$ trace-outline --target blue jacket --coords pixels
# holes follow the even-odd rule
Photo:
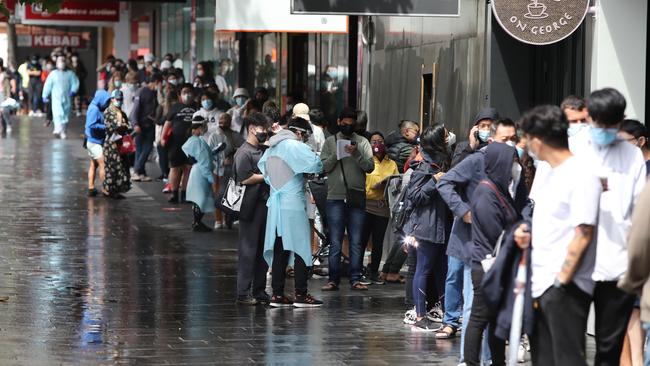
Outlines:
[[[441,198],[436,187],[436,181],[433,175],[441,171],[439,167],[442,165],[440,161],[428,155],[425,151],[420,151],[423,157],[422,161],[413,162],[411,168],[413,171],[406,193],[406,203],[407,209],[410,213],[407,223],[404,226],[404,231],[406,235],[412,236],[418,240],[438,244],[446,244],[448,238],[450,213],[446,204]],[[437,166],[431,164],[433,163],[437,164]]]
[[[470,209],[470,200],[479,182],[485,178],[484,163],[485,147],[470,155],[456,165],[441,178],[437,185],[440,196],[447,204],[454,215],[454,220],[447,250],[447,254],[461,260],[468,265],[471,261],[472,246],[471,225],[464,222],[462,218]],[[525,206],[528,194],[524,179],[520,179],[515,198],[515,208],[518,212]]]
[[[110,100],[110,94],[104,90],[97,90],[95,95],[87,110],[85,128],[85,134],[87,141],[97,144],[103,144],[105,136],[105,128],[103,112],[106,108]]]

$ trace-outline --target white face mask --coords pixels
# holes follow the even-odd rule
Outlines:
[[[516,189],[520,180],[522,169],[521,165],[516,162],[513,162],[511,173],[512,180],[509,186],[509,192],[514,200],[515,197],[516,191]]]
[[[452,132],[448,132],[448,140],[447,144],[449,147],[453,146],[456,142],[456,135]]]
[[[568,136],[571,137],[577,135],[581,130],[582,132],[583,128],[589,126],[585,123],[570,123],[567,132]]]
[[[60,70],[64,70],[66,65],[65,62],[57,62],[56,64],[56,68]]]
[[[516,146],[515,142],[511,141],[506,141],[505,144],[509,146],[514,148]]]

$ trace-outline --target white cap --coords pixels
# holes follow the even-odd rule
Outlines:
[[[150,63],[155,61],[155,56],[153,54],[149,53],[144,56],[144,61]]]
[[[303,103],[299,103],[294,106],[292,111],[293,113],[293,117],[299,117],[304,119],[310,122],[310,118],[309,113],[310,109],[307,104]]]
[[[246,88],[237,88],[234,93],[233,96],[233,98],[240,97],[238,96],[243,96],[247,98],[249,98],[249,94]]]
[[[180,59],[176,59],[173,63],[173,67],[178,69],[182,69],[183,67],[183,61]]]
[[[162,70],[166,70],[171,68],[172,66],[171,62],[168,60],[163,60],[160,64],[160,69]]]

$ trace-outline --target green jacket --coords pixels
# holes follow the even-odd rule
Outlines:
[[[365,192],[365,185],[366,173],[371,173],[374,169],[374,163],[372,149],[367,139],[354,133],[351,138],[345,137],[340,133],[337,133],[336,138],[341,139],[349,139],[357,142],[357,149],[352,156],[344,158],[340,162],[337,160],[335,136],[331,136],[326,140],[321,152],[320,158],[323,164],[323,171],[327,174],[328,180],[328,200],[344,200],[346,197],[346,188],[344,182],[341,167],[343,163],[348,188],[360,191]]]

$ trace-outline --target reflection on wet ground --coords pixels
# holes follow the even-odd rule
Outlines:
[[[13,134],[0,139],[0,365],[119,364],[183,365],[216,364],[267,364],[290,365],[330,364],[434,364],[455,365],[458,357],[459,340],[436,341],[431,335],[413,333],[400,322],[404,311],[402,285],[373,286],[367,293],[351,293],[344,288],[340,293],[322,294],[318,290],[325,280],[311,280],[312,293],[326,301],[322,309],[284,310],[236,306],[234,302],[236,250],[236,233],[223,230],[209,234],[193,234],[190,230],[191,212],[186,205],[179,211],[168,211],[158,183],[136,184],[126,200],[118,201],[85,197],[87,156],[78,137],[65,141],[51,139],[41,120],[24,118],[14,128]],[[77,133],[81,131],[81,121],[75,120],[72,127]]]

